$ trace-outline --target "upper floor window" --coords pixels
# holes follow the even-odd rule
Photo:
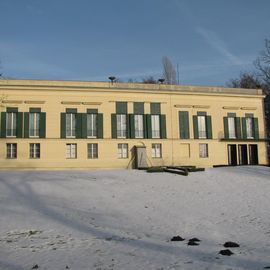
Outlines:
[[[144,136],[143,120],[143,115],[134,115],[135,131],[135,138],[143,138]]]
[[[40,123],[40,113],[30,113],[29,116],[29,136],[32,137],[39,137]]]
[[[247,117],[245,118],[246,122],[246,128],[247,138],[249,139],[253,139],[254,137],[254,133],[253,118],[251,117]]]
[[[13,112],[7,112],[6,115],[6,136],[11,137],[15,137],[16,135],[16,127],[17,117],[17,113]]]
[[[206,117],[204,116],[198,116],[198,135],[200,139],[204,139],[207,138],[206,122]]]
[[[151,124],[152,134],[152,138],[160,138],[160,115],[151,115]]]
[[[76,114],[74,113],[66,113],[66,137],[69,138],[67,137],[71,138],[75,138],[76,134]]]
[[[97,136],[97,114],[87,114],[87,137],[94,138],[98,137]]]
[[[228,117],[228,134],[230,139],[234,139],[236,138],[236,134],[235,121],[235,117]]]
[[[126,122],[127,115],[125,114],[118,114],[116,115],[117,127],[117,138],[126,138],[127,134],[127,120]]]

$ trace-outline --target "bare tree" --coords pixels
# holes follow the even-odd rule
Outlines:
[[[142,82],[146,84],[156,84],[159,82],[152,76],[148,76],[143,78],[142,77]]]
[[[244,72],[240,74],[239,78],[232,79],[228,82],[225,84],[229,87],[234,88],[242,88],[255,89],[262,88],[262,83],[257,76],[253,73]]]
[[[176,75],[176,71],[173,65],[170,60],[167,56],[164,56],[162,59],[163,71],[163,75],[166,84],[177,84]]]

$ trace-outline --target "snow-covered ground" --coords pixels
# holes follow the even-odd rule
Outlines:
[[[135,269],[155,270],[168,269],[263,269],[270,265],[270,167],[248,167],[217,168],[191,174],[187,177],[165,173],[147,173],[143,171],[129,170],[79,171],[20,171],[0,172],[0,269],[31,269],[35,266],[39,269],[89,269],[98,270]],[[234,241],[240,244],[239,248],[231,249],[235,255],[229,257],[218,254],[226,241]],[[201,239],[200,246],[187,246],[187,240],[193,237]],[[182,242],[170,242],[171,238],[178,235],[186,239]]]

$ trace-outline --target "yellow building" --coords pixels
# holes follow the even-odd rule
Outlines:
[[[261,90],[155,84],[98,82],[65,81],[22,80],[0,80],[1,121],[0,126],[0,160],[1,168],[40,168],[44,169],[65,168],[128,168],[167,165],[194,165],[202,167],[210,167],[214,165],[224,165],[267,164],[263,102],[264,97]]]

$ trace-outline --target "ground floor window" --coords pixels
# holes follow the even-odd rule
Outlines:
[[[40,157],[40,144],[38,143],[30,143],[30,158],[33,159],[39,159]]]
[[[162,157],[162,153],[161,144],[152,144],[152,158],[160,158]]]
[[[69,159],[76,159],[77,157],[77,144],[66,144],[66,158]]]
[[[97,159],[98,157],[98,144],[96,143],[91,143],[87,145],[88,149],[88,159]]]
[[[15,143],[7,143],[7,156],[5,156],[9,159],[16,159],[17,157],[17,144]]]
[[[128,158],[128,144],[118,144],[118,158]]]
[[[199,157],[202,158],[207,158],[208,156],[208,144],[199,144]]]

